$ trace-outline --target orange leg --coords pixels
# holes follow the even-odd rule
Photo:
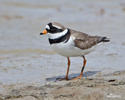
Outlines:
[[[83,56],[84,62],[83,60],[83,65],[80,75],[81,77],[83,74],[83,72],[87,61],[85,57],[86,56]]]
[[[84,69],[87,61],[84,55],[83,57],[83,66],[81,70],[81,72],[79,76],[75,78],[73,78],[73,80],[80,79],[82,78]]]
[[[70,61],[69,57],[67,57],[68,63],[67,71],[65,79],[68,80],[68,77],[70,65]]]

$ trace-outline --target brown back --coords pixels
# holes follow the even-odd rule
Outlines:
[[[71,34],[75,37],[74,43],[75,41],[75,46],[81,49],[86,49],[90,48],[95,45],[99,43],[102,38],[103,37],[97,36],[91,36],[85,33],[80,32],[70,29]]]

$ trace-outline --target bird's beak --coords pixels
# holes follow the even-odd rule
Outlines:
[[[44,35],[47,34],[47,30],[45,30],[47,29],[43,30],[42,34],[41,32],[40,35]]]

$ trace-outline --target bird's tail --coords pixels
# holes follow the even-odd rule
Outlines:
[[[111,40],[109,38],[105,37],[101,37],[99,41],[100,42],[109,42]]]
[[[104,42],[109,42],[110,40],[110,39],[106,37],[102,37],[101,41]]]

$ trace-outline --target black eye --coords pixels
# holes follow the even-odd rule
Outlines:
[[[50,23],[47,25],[51,28],[49,29],[45,29],[50,33],[56,33],[64,31],[61,29],[55,28],[57,27],[52,26],[52,23]]]
[[[64,31],[62,29],[58,29],[58,28],[53,27],[51,28],[50,29],[51,33],[56,33]]]

